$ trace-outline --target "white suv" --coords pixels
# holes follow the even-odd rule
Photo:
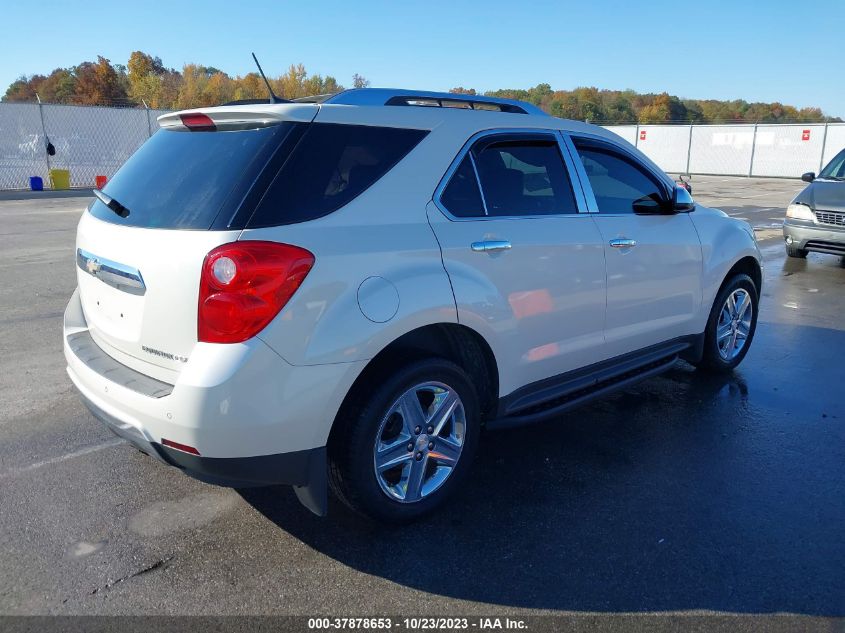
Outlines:
[[[730,370],[742,360],[754,336],[761,283],[761,256],[749,225],[698,205],[636,148],[600,127],[550,117],[527,103],[482,97],[364,88],[301,102],[230,105],[161,116],[159,131],[129,159],[81,217],[77,238],[78,285],[64,318],[64,350],[71,379],[95,416],[142,451],[203,481],[239,487],[290,483],[308,509],[324,515],[329,485],[348,506],[382,521],[406,521],[430,511],[465,480],[482,428],[510,427],[545,419],[673,366],[679,357],[711,369]]]

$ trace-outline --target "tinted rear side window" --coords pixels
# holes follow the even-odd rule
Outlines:
[[[462,161],[449,182],[441,194],[440,201],[452,215],[459,217],[485,216],[485,212],[473,166],[469,154]]]
[[[310,125],[270,186],[248,224],[249,229],[301,222],[324,216],[344,206],[367,189],[385,174],[425,137],[427,131],[397,128],[315,123]]]
[[[138,149],[105,186],[102,191],[129,209],[129,217],[121,218],[96,199],[89,208],[92,215],[108,222],[137,227],[173,229],[209,229],[219,214],[233,215],[247,191],[268,160],[269,156],[296,124],[284,123],[263,128],[235,131],[198,132],[161,130]]]
[[[488,214],[492,216],[549,215],[578,213],[577,207],[565,166],[556,141],[526,139],[497,142],[484,146],[476,154],[476,161]]]

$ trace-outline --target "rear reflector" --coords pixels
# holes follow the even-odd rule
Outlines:
[[[162,444],[171,448],[187,453],[198,456],[200,456],[199,452],[196,448],[166,439],[162,437]]]
[[[213,120],[207,115],[200,113],[188,113],[179,115],[182,122],[190,131],[216,131],[216,126]]]

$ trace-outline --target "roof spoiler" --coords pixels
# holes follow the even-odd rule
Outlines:
[[[233,107],[221,106],[167,113],[156,118],[161,129],[188,131],[228,131],[254,129],[271,126],[284,122],[295,122],[310,123],[316,115],[318,107],[314,104],[271,104],[266,101],[260,101],[254,104],[255,108],[243,108],[244,104],[226,104]]]

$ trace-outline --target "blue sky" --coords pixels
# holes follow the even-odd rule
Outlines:
[[[249,51],[255,50],[267,72],[277,76],[292,63],[302,62],[310,73],[329,74],[349,86],[353,72],[363,74],[375,86],[444,90],[460,85],[482,89],[529,87],[545,81],[560,90],[584,85],[649,92],[667,91],[683,97],[777,101],[798,106],[819,106],[828,114],[845,117],[845,89],[842,42],[845,31],[845,2],[829,2],[824,8],[777,0],[766,2],[613,2],[586,0],[577,3],[522,0],[474,2],[433,0],[406,2],[359,0],[317,2],[205,1],[156,2],[44,1],[33,3],[6,1],[0,12],[5,26],[0,44],[0,92],[20,74],[44,73],[101,55],[122,64],[136,48],[161,57],[166,65],[178,68],[191,61],[215,66],[233,75],[253,71]]]

